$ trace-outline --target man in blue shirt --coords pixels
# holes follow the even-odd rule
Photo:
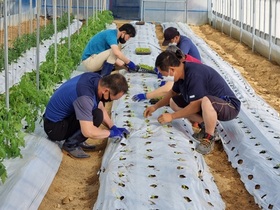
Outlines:
[[[169,44],[173,44],[175,45],[182,50],[185,55],[190,55],[195,58],[201,61],[201,57],[199,52],[196,46],[192,41],[192,40],[185,36],[181,35],[177,29],[173,27],[168,27],[164,32],[164,40],[162,44],[163,46],[167,46]]]
[[[86,143],[87,138],[98,139],[106,138],[108,137],[117,139],[122,137],[129,132],[124,128],[119,128],[114,125],[105,108],[103,103],[121,98],[128,90],[128,85],[124,76],[120,74],[113,74],[103,77],[96,73],[88,72],[77,76],[67,81],[56,90],[48,102],[44,116],[44,129],[50,140],[55,141],[65,141],[62,147],[62,151],[71,156],[77,158],[86,158],[90,156],[82,150],[94,151],[95,147]],[[101,123],[105,125],[110,130],[99,128]]]
[[[88,43],[85,48],[82,57],[82,63],[88,71],[95,72],[99,71],[103,77],[104,76],[109,75],[113,69],[115,64],[119,66],[123,66],[124,65],[128,67],[132,71],[136,70],[135,64],[126,57],[120,50],[118,45],[119,43],[123,44],[132,37],[135,37],[136,31],[133,25],[127,23],[122,25],[119,29],[108,29],[100,32],[93,36]]]
[[[163,99],[158,102],[153,106],[147,107],[144,113],[144,117],[151,116],[154,111],[161,107],[169,104],[174,111],[173,113],[164,113],[158,117],[158,122],[162,124],[170,122],[175,119],[182,118],[186,118],[191,121],[198,122],[201,127],[200,135],[198,135],[197,140],[201,142],[196,149],[196,150],[202,154],[207,154],[212,151],[214,144],[214,131],[218,120],[223,121],[228,121],[234,119],[239,113],[241,104],[225,81],[219,74],[219,73],[207,65],[190,62],[181,62],[173,52],[169,51],[162,52],[157,58],[155,65],[164,76],[174,76],[174,84],[171,90],[167,93]]]

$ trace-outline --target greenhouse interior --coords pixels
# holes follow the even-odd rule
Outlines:
[[[0,40],[2,51],[0,57],[1,103],[0,116],[1,120],[0,151],[0,209],[6,210],[61,209],[126,210],[166,210],[173,209],[177,210],[266,209],[280,210],[280,102],[279,97],[280,81],[280,1],[274,0],[116,0],[0,0]],[[133,26],[136,32],[135,36],[129,35],[129,39],[123,42],[117,40],[119,50],[130,62],[117,67],[117,60],[112,74],[117,73],[123,76],[128,85],[128,91],[119,98],[107,103],[105,107],[109,117],[115,126],[124,128],[130,133],[117,140],[111,137],[111,128],[99,124],[99,130],[109,130],[110,137],[86,140],[95,146],[94,152],[86,152],[90,156],[84,159],[74,158],[62,151],[65,139],[57,141],[50,140],[44,129],[45,113],[46,107],[53,94],[69,80],[84,75],[88,72],[82,57],[84,51],[91,38],[107,30],[116,31],[127,23]],[[204,66],[214,69],[241,103],[241,108],[237,116],[227,121],[217,120],[216,130],[219,139],[214,142],[214,150],[209,154],[203,155],[196,148],[202,143],[195,138],[191,120],[183,117],[161,124],[160,117],[174,112],[172,103],[160,107],[149,117],[144,116],[147,109],[163,101],[157,98],[156,103],[147,98],[147,93],[154,91],[167,82],[167,76],[159,76],[157,61],[168,46],[163,46],[163,39],[167,40],[165,30],[171,27],[176,29],[180,35],[189,38],[198,50],[201,58],[200,64],[190,64],[184,60],[183,65]],[[137,101],[134,96],[144,92],[145,98]],[[92,74],[101,79],[102,69]],[[148,49],[148,53],[137,53],[137,49]],[[131,61],[136,65],[132,71],[128,65]],[[175,84],[166,96],[178,88]],[[204,118],[202,105],[199,113]]]

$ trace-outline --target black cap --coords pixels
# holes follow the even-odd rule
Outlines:
[[[171,27],[167,28],[164,32],[164,40],[162,44],[164,46],[166,46],[171,42],[171,38],[172,39],[176,36],[180,35],[180,34],[177,30],[177,29],[173,27]]]

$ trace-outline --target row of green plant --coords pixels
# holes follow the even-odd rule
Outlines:
[[[37,91],[36,84],[36,72],[27,73],[22,77],[19,85],[10,88],[10,110],[6,110],[5,99],[5,95],[0,95],[0,177],[3,183],[7,177],[6,169],[3,163],[3,159],[10,158],[21,157],[21,147],[23,147],[25,143],[24,138],[25,133],[34,131],[35,127],[35,123],[42,114],[49,99],[53,93],[56,85],[66,79],[69,79],[71,74],[77,67],[80,62],[82,53],[88,41],[93,35],[106,28],[106,24],[109,24],[113,22],[113,17],[111,11],[102,11],[104,12],[99,12],[97,18],[93,17],[89,19],[88,26],[82,26],[79,32],[74,34],[70,37],[65,38],[57,47],[57,61],[55,62],[55,50],[54,45],[51,46],[46,56],[46,61],[42,63],[39,70],[40,74],[40,87]],[[68,39],[71,38],[71,46],[68,50]]]
[[[8,63],[11,64],[12,62],[16,62],[20,56],[28,50],[33,47],[36,47],[37,35],[36,29],[33,33],[27,34],[22,34],[24,35],[18,37],[12,42],[11,47],[8,48]],[[44,27],[40,27],[40,36],[39,38],[40,42],[49,38],[53,35],[55,31],[55,27],[53,23],[53,21],[52,21]],[[58,19],[57,24],[57,30],[58,32],[63,30],[67,28],[68,24],[68,14],[64,13],[61,18]],[[0,48],[0,71],[1,73],[4,69],[4,47],[3,44]],[[71,15],[70,18],[70,22],[72,22],[75,16]]]

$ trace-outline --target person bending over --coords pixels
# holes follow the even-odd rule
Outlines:
[[[87,44],[82,55],[82,63],[87,71],[96,72],[100,72],[101,76],[105,76],[110,74],[114,68],[114,65],[122,66],[125,65],[129,70],[133,71],[137,70],[135,64],[126,57],[120,50],[118,45],[119,43],[123,44],[132,37],[135,37],[136,31],[133,25],[127,23],[122,25],[119,29],[110,29],[104,30],[100,32],[93,36]]]
[[[173,113],[167,113],[161,114],[158,118],[158,123],[163,124],[170,122],[175,119],[182,118],[186,118],[194,122],[198,122],[201,128],[200,135],[194,136],[200,143],[198,145],[196,149],[200,154],[208,154],[213,150],[214,142],[214,131],[218,121],[228,121],[233,119],[239,114],[241,103],[227,84],[217,71],[207,65],[190,62],[181,62],[173,52],[166,51],[163,52],[157,57],[155,65],[163,75],[167,76],[168,75],[174,76],[174,84],[171,90],[158,102],[154,105],[146,108],[143,114],[145,118],[151,116],[154,111],[161,107],[169,104],[174,111]]]
[[[86,158],[91,157],[83,151],[95,151],[95,145],[89,145],[85,142],[87,138],[100,139],[109,137],[117,139],[121,139],[124,135],[130,133],[124,128],[119,128],[114,125],[107,112],[103,104],[112,100],[116,100],[122,97],[128,90],[128,85],[124,76],[117,73],[102,77],[99,74],[91,72],[86,72],[71,79],[62,84],[54,93],[47,104],[45,112],[43,116],[44,122],[44,129],[48,137],[52,141],[60,141],[65,140],[62,147],[63,152],[75,158]],[[103,129],[99,127],[102,123],[109,129]]]
[[[174,79],[172,76],[166,77],[164,78],[157,68],[153,69],[157,72],[158,78],[165,79],[162,81],[164,82],[160,84],[158,88],[152,91],[145,93],[140,93],[133,96],[132,99],[134,101],[138,101],[138,102],[149,99],[158,99],[163,97],[172,87],[174,83]],[[190,55],[185,55],[178,47],[174,45],[171,45],[166,48],[166,51],[169,51],[174,52],[178,59],[182,60],[181,61],[201,63],[201,61],[195,58]],[[155,100],[153,101],[157,101],[159,100]]]

